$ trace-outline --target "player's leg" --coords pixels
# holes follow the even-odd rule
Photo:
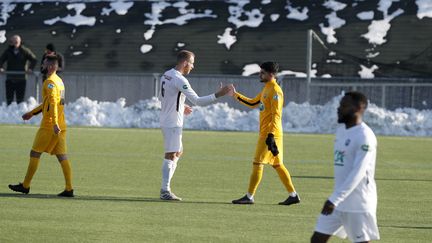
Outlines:
[[[31,150],[30,154],[30,158],[26,174],[23,183],[21,183],[14,185],[9,185],[9,188],[14,191],[23,193],[28,194],[30,190],[30,187],[31,181],[34,175],[38,168],[40,159],[41,153]]]
[[[232,201],[233,204],[253,204],[254,202],[254,196],[256,192],[258,186],[262,178],[263,172],[263,168],[264,164],[263,163],[270,152],[268,151],[267,146],[265,143],[264,139],[260,138],[258,141],[255,153],[253,167],[249,182],[249,185],[247,194],[241,198]]]
[[[58,196],[67,197],[73,197],[74,195],[74,191],[72,185],[72,171],[71,164],[67,156],[66,135],[66,131],[61,131],[57,136],[57,142],[54,147],[50,153],[55,154],[61,166],[65,181],[65,187],[64,191],[58,194]]]
[[[171,192],[171,186],[170,188],[171,181],[174,175],[177,165],[179,159],[182,154],[182,128],[162,128],[162,131],[164,139],[164,144],[165,154],[164,159],[162,165],[162,180],[161,187],[160,198],[164,200],[182,200]]]
[[[12,80],[8,79],[5,81],[6,95],[6,99],[7,105],[9,105],[13,102],[14,94],[14,85]]]
[[[26,85],[26,81],[25,79],[23,80],[18,80],[16,84],[16,100],[18,104],[24,101]]]
[[[288,198],[284,201],[279,203],[281,205],[288,205],[300,203],[300,199],[295,189],[289,172],[286,168],[283,163],[279,163],[281,164],[274,164],[273,167],[276,171],[281,181],[285,187],[289,194]]]
[[[315,231],[312,236],[311,239],[311,243],[324,243],[328,241],[330,239],[331,235],[329,235],[318,232]]]

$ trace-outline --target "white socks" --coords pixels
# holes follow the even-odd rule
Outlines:
[[[249,199],[252,200],[254,199],[254,196],[249,193],[246,194]]]
[[[163,160],[162,169],[162,181],[161,190],[166,191],[171,191],[170,184],[172,178],[177,167],[178,158],[173,159],[175,160],[171,160],[165,159]]]
[[[298,196],[297,195],[297,194],[294,190],[294,192],[289,193],[289,196],[294,197]]]

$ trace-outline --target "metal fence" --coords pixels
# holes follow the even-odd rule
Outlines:
[[[395,109],[401,107],[412,107],[418,109],[432,109],[432,80],[418,79],[400,79],[376,78],[372,79],[348,78],[313,78],[308,83],[306,78],[295,78],[281,75],[278,80],[284,92],[286,102],[302,103],[308,101],[312,104],[324,104],[343,91],[356,90],[364,92],[371,102],[388,109]],[[147,99],[158,95],[160,74],[132,73],[89,73],[65,72],[60,74],[66,86],[66,97],[67,101],[73,101],[81,97],[88,97],[93,100],[104,101],[115,101],[120,98],[126,98],[128,105],[133,104],[140,100]],[[237,75],[191,75],[187,77],[195,91],[200,95],[206,95],[214,92],[218,89],[219,83],[232,83],[236,86],[238,91],[253,98],[262,89],[262,85],[259,81],[258,76],[245,77]],[[26,91],[26,99],[31,96],[40,97],[41,81],[37,72],[28,75]],[[6,76],[4,72],[0,77],[0,102],[5,102],[5,88],[4,81]],[[232,107],[239,109],[246,109],[231,98],[226,97],[220,100],[226,102]],[[306,98],[309,92],[309,100]]]

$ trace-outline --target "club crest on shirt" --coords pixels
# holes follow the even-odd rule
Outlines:
[[[280,96],[277,95],[273,96],[274,101],[275,100],[278,100],[280,98],[278,97]]]
[[[54,88],[55,87],[54,84],[50,84],[52,83],[48,84],[47,88],[48,87],[50,89]]]
[[[348,139],[345,141],[345,146],[349,146],[349,145],[351,141],[352,140]]]
[[[259,105],[259,110],[262,111],[264,111],[265,108],[263,103],[261,101]]]
[[[369,150],[369,145],[365,144],[361,146],[361,149],[364,151],[368,152]]]
[[[183,85],[183,89],[186,89],[184,90],[188,89],[188,86],[187,85]]]
[[[339,166],[344,166],[344,163],[345,151],[342,151],[336,150],[334,154],[334,165]]]

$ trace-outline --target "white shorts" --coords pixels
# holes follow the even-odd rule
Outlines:
[[[380,238],[379,232],[377,224],[376,215],[370,212],[361,212],[357,213],[351,212],[343,212],[336,210],[332,214],[328,215],[324,215],[320,214],[318,218],[315,230],[317,232],[329,235],[334,235],[344,239],[348,236],[349,240],[353,242],[361,242],[373,240],[379,240]]]
[[[183,148],[182,143],[182,129],[181,127],[177,127],[171,128],[162,127],[161,129],[163,134],[164,142],[164,147],[165,153],[178,152],[182,152]]]

